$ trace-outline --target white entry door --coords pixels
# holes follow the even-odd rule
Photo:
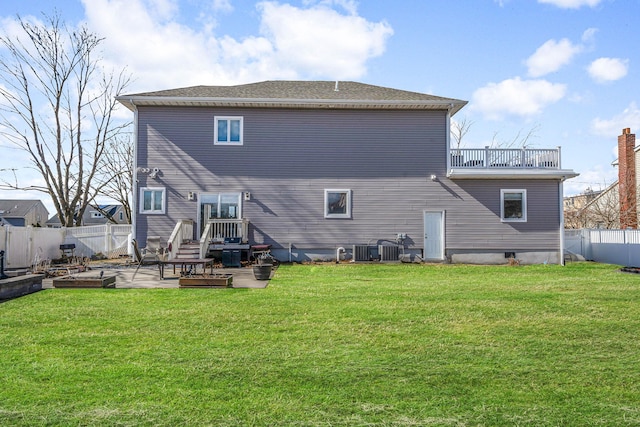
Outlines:
[[[424,211],[424,260],[444,260],[444,229],[445,211]]]

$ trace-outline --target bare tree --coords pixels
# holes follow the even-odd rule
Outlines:
[[[451,135],[454,140],[456,145],[455,149],[460,149],[463,139],[470,130],[471,126],[475,123],[469,120],[465,117],[459,121],[451,120]]]
[[[133,178],[133,166],[134,146],[131,138],[129,134],[122,134],[110,141],[100,161],[100,170],[103,178],[100,182],[107,183],[98,189],[98,193],[116,201],[121,204],[126,218],[127,223],[131,223],[132,217],[131,206],[131,201]],[[98,210],[104,215],[113,223],[118,222],[108,212],[104,212],[98,206]]]
[[[605,189],[589,200],[584,205],[570,213],[564,212],[570,220],[570,224],[575,226],[575,228],[607,228],[605,229],[619,228],[620,224],[620,209],[618,191],[618,187],[617,182]]]
[[[585,221],[589,228],[607,228],[605,229],[619,228],[620,224],[620,215],[619,200],[617,188],[612,188],[602,193],[601,198],[599,198],[585,208],[584,216],[586,221]]]
[[[106,147],[127,125],[114,120],[115,97],[123,92],[130,80],[123,70],[119,72],[106,72],[100,67],[101,60],[97,51],[103,39],[92,33],[86,27],[68,28],[57,13],[51,16],[44,15],[44,23],[26,21],[18,16],[21,31],[19,35],[0,35],[0,48],[5,49],[0,59],[0,135],[9,143],[27,154],[30,168],[36,170],[45,184],[20,186],[18,180],[1,179],[3,188],[40,191],[50,196],[63,226],[80,225],[85,209],[107,182],[97,171]]]
[[[588,228],[591,226],[590,221],[594,219],[592,218],[595,210],[594,204],[599,203],[598,199],[604,202],[604,198],[609,196],[602,191],[593,191],[590,187],[578,195],[565,198],[564,203],[564,212],[565,228],[574,229]]]
[[[523,129],[519,130],[516,135],[512,138],[507,140],[499,139],[498,137],[499,133],[496,131],[493,136],[491,146],[491,148],[526,148],[531,145],[530,142],[533,138],[536,138],[541,126],[540,124],[536,124],[525,132]]]

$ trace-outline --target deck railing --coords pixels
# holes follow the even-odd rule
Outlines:
[[[452,168],[484,168],[495,169],[518,168],[529,168],[560,169],[560,147],[553,149],[512,149],[492,148],[486,147],[477,149],[473,148],[451,149],[450,152]]]
[[[226,238],[240,238],[242,242],[246,242],[248,238],[248,231],[249,221],[246,219],[214,219],[208,221],[203,231],[200,241],[200,256],[204,257],[208,251],[209,245],[212,240],[223,240]]]
[[[167,247],[170,248],[168,256],[168,260],[174,259],[182,243],[188,240],[192,240],[193,236],[194,222],[191,220],[181,220],[177,222],[171,235],[167,242]]]

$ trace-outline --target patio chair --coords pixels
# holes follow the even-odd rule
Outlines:
[[[161,247],[160,242],[160,237],[147,237],[147,247],[140,249],[136,240],[132,239],[134,254],[135,258],[134,263],[138,265],[132,277],[132,281],[142,265],[158,265],[159,271],[161,268],[160,263],[165,260],[167,255],[166,249]]]

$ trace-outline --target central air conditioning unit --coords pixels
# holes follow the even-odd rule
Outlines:
[[[378,249],[380,256],[380,261],[399,261],[399,257],[400,253],[398,246],[380,245]]]
[[[374,261],[378,261],[379,259],[378,247],[369,245],[353,245],[353,260],[356,262]]]

